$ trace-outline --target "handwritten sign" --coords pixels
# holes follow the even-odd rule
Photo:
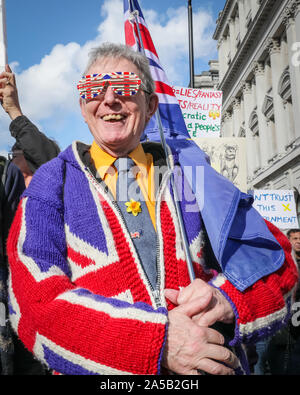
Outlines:
[[[296,212],[296,208],[295,203],[294,194],[292,190],[254,190],[254,201],[253,205],[256,209],[264,218],[272,223],[276,226],[281,229],[298,228],[299,226],[297,217]]]
[[[173,86],[173,91],[177,98],[188,130],[191,137],[220,137],[222,101],[222,91],[210,90],[205,90]]]
[[[5,68],[6,63],[7,65],[7,59],[6,38],[6,21],[5,4],[5,0],[0,0],[0,25],[1,23],[0,30],[0,72],[2,72]]]

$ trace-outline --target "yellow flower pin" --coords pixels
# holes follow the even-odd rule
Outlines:
[[[130,201],[125,203],[125,204],[127,207],[127,211],[128,213],[132,213],[135,217],[136,216],[141,212],[142,212],[141,205],[141,203],[136,201],[132,199],[130,199]]]

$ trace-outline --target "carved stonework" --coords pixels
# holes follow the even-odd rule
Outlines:
[[[297,11],[297,7],[298,9],[300,1],[291,0],[285,8],[283,12],[282,19],[282,21],[286,28],[288,28],[289,25],[295,22],[295,18]]]
[[[243,81],[242,84],[242,90],[244,95],[247,94],[251,94],[252,92],[252,87],[251,82],[247,81]]]
[[[241,103],[239,98],[235,98],[232,103],[232,106],[234,110],[237,109],[241,108],[240,107],[240,105]]]
[[[224,122],[228,122],[227,121],[231,120],[231,113],[228,111],[226,111],[222,118],[223,123]]]
[[[281,45],[280,40],[278,39],[273,38],[269,38],[267,41],[267,48],[270,54],[271,55],[275,53],[280,53]]]
[[[253,70],[256,76],[257,75],[263,75],[265,70],[265,67],[263,62],[254,62],[253,65]]]
[[[218,51],[224,42],[225,40],[225,38],[223,36],[218,40],[217,47]]]
[[[264,114],[268,121],[270,121],[274,119],[274,111],[273,98],[271,94],[269,93],[270,94],[266,94],[262,107],[262,113]]]

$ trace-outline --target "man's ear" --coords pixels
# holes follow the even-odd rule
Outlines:
[[[150,119],[155,113],[158,107],[159,101],[158,97],[154,92],[153,95],[152,93],[148,99],[148,107],[147,116],[147,120],[151,120]]]

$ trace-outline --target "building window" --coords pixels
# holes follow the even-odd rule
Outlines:
[[[267,93],[264,100],[262,108],[262,112],[268,120],[272,120],[274,123],[274,109],[273,100],[272,89],[270,89]]]
[[[285,101],[292,103],[291,85],[289,69],[289,66],[287,66],[280,78],[278,86],[278,92],[282,99]]]
[[[255,108],[255,110],[251,113],[249,123],[249,128],[251,129],[253,136],[259,136],[258,119],[257,113]]]
[[[253,138],[254,146],[254,153],[255,157],[253,158],[254,162],[254,173],[257,173],[258,171],[261,167],[261,157],[259,139],[259,128],[257,112],[257,108],[256,107],[252,113],[251,113],[249,121],[249,128],[251,129]]]
[[[245,124],[243,121],[243,123],[239,130],[238,137],[242,137],[245,138],[246,136]]]

